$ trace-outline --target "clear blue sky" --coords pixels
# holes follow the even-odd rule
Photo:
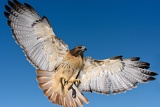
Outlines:
[[[25,2],[31,5],[39,12],[41,16],[44,15],[49,19],[57,36],[69,45],[70,49],[77,45],[85,45],[88,49],[85,54],[85,56],[92,56],[93,58],[100,59],[106,58],[118,55],[122,55],[125,57],[130,57],[137,56],[141,57],[141,60],[146,61],[151,63],[151,67],[150,70],[154,71],[160,74],[160,5],[160,0],[18,0],[23,3]],[[11,35],[11,30],[6,23],[6,19],[3,14],[4,10],[4,6],[7,2],[7,0],[1,0],[0,7],[0,53],[0,65],[1,69],[0,80],[0,107],[60,107],[56,105],[51,105],[53,104],[48,101],[47,97],[44,97],[42,90],[39,89],[35,77],[36,79],[35,69],[29,64],[24,55],[21,49],[15,42]],[[157,76],[157,80],[149,83],[140,85],[135,89],[124,94],[112,95],[109,96],[92,93],[84,93],[91,102],[83,107],[160,107],[160,76]]]

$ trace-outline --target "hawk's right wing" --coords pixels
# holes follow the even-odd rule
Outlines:
[[[8,12],[3,13],[5,14],[5,15],[8,19],[8,23],[12,30],[13,35],[17,43],[20,45],[24,52],[29,62],[35,66],[38,69],[50,71],[52,70],[59,65],[62,60],[68,49],[68,46],[61,40],[56,37],[49,22],[46,17],[44,17],[40,18],[40,17],[36,11],[29,5],[25,3],[23,5],[16,0],[13,0],[13,2],[8,1],[9,6],[6,5],[5,7]]]

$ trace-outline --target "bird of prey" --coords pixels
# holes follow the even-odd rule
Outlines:
[[[126,58],[122,59],[122,56],[118,56],[102,60],[96,60],[90,57],[84,57],[84,53],[87,47],[83,46],[77,46],[73,49],[69,50],[68,46],[60,39],[56,37],[51,26],[48,19],[44,16],[41,18],[40,16],[33,7],[26,3],[22,4],[16,0],[12,0],[14,2],[8,1],[8,7],[6,4],[4,8],[8,11],[3,13],[8,19],[7,23],[11,27],[14,38],[18,45],[20,45],[28,60],[36,69],[37,76],[37,80],[39,83],[39,87],[44,91],[44,95],[48,97],[48,98],[52,103],[61,105],[65,107],[74,107],[83,106],[83,103],[89,103],[88,99],[81,92],[95,92],[103,94],[109,94],[113,93],[114,94],[124,92],[137,86],[138,83],[145,83],[151,80],[155,80],[154,76],[158,74],[147,69],[150,64],[146,62],[139,61],[140,57]]]

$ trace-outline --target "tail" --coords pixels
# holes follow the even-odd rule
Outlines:
[[[44,89],[44,95],[48,97],[48,98],[52,103],[61,105],[65,107],[74,107],[83,106],[83,102],[85,102],[87,104],[89,103],[86,97],[82,95],[82,94],[77,87],[73,84],[71,88],[68,91],[67,95],[65,96],[64,96],[57,92],[57,93],[54,92],[52,86],[55,74],[55,72],[45,71],[41,70],[37,70],[36,72],[38,76],[37,77],[37,81],[39,82],[39,86],[43,91]]]

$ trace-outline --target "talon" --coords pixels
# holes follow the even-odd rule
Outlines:
[[[72,82],[77,86],[79,86],[80,82],[81,84],[80,79],[76,79]]]

